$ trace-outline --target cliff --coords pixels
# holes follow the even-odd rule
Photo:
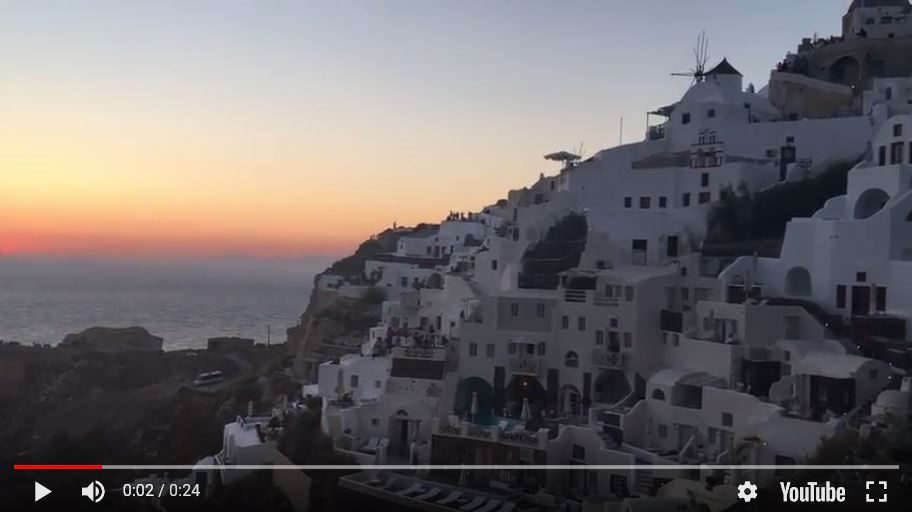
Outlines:
[[[316,367],[319,363],[355,351],[365,339],[370,328],[380,320],[383,297],[382,292],[370,293],[362,297],[344,296],[339,289],[320,286],[322,276],[336,276],[346,283],[357,286],[369,286],[370,282],[365,274],[365,262],[373,257],[395,252],[400,238],[404,236],[418,236],[437,229],[439,225],[429,224],[420,224],[412,228],[388,229],[361,243],[354,253],[335,262],[321,274],[316,275],[308,307],[301,316],[298,324],[287,330],[287,353],[295,358],[294,369],[296,375],[302,379],[315,381]]]

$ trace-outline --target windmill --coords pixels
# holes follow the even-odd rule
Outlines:
[[[706,65],[709,55],[709,42],[704,31],[698,36],[696,46],[693,50],[695,58],[695,66],[687,72],[671,73],[672,76],[692,77],[692,81],[691,85],[702,82],[705,76]]]

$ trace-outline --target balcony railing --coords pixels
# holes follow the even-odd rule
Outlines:
[[[565,291],[565,302],[583,303],[587,302],[587,295],[586,290],[575,290],[569,289]]]
[[[619,299],[615,297],[611,297],[595,295],[593,299],[594,304],[600,306],[618,306],[619,302]]]
[[[595,366],[604,368],[615,369],[623,369],[626,359],[625,354],[618,352],[611,352],[601,349],[594,349],[592,355],[593,361]]]
[[[541,374],[541,358],[526,356],[528,357],[517,357],[510,359],[509,367],[511,372],[515,374],[539,377]]]
[[[549,431],[545,428],[541,428],[535,431],[523,430],[502,430],[496,426],[485,426],[475,425],[467,421],[451,424],[435,419],[432,424],[432,431],[433,435],[467,438],[482,441],[513,445],[541,450],[546,448],[549,437]]]

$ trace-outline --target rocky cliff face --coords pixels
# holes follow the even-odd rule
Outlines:
[[[162,350],[163,339],[148,332],[145,328],[139,327],[118,328],[106,327],[92,327],[81,332],[65,335],[61,345],[89,350],[105,352],[146,351],[157,352]]]
[[[381,304],[374,300],[343,297],[335,290],[321,290],[318,285],[319,274],[315,279],[308,307],[302,315],[299,324],[287,330],[287,349],[295,359],[294,369],[297,376],[305,380],[315,380],[316,364],[355,351],[366,338],[368,330],[381,319]],[[388,229],[362,243],[354,253],[333,263],[324,273],[340,276],[352,284],[368,284],[364,271],[366,261],[376,255],[395,252],[399,239],[404,236],[418,236],[437,229],[438,225],[420,224],[413,228]]]

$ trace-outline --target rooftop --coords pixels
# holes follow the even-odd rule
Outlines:
[[[733,75],[742,76],[742,74],[727,61],[727,58],[723,58],[721,62],[709,71],[704,74],[708,76],[715,75]]]

